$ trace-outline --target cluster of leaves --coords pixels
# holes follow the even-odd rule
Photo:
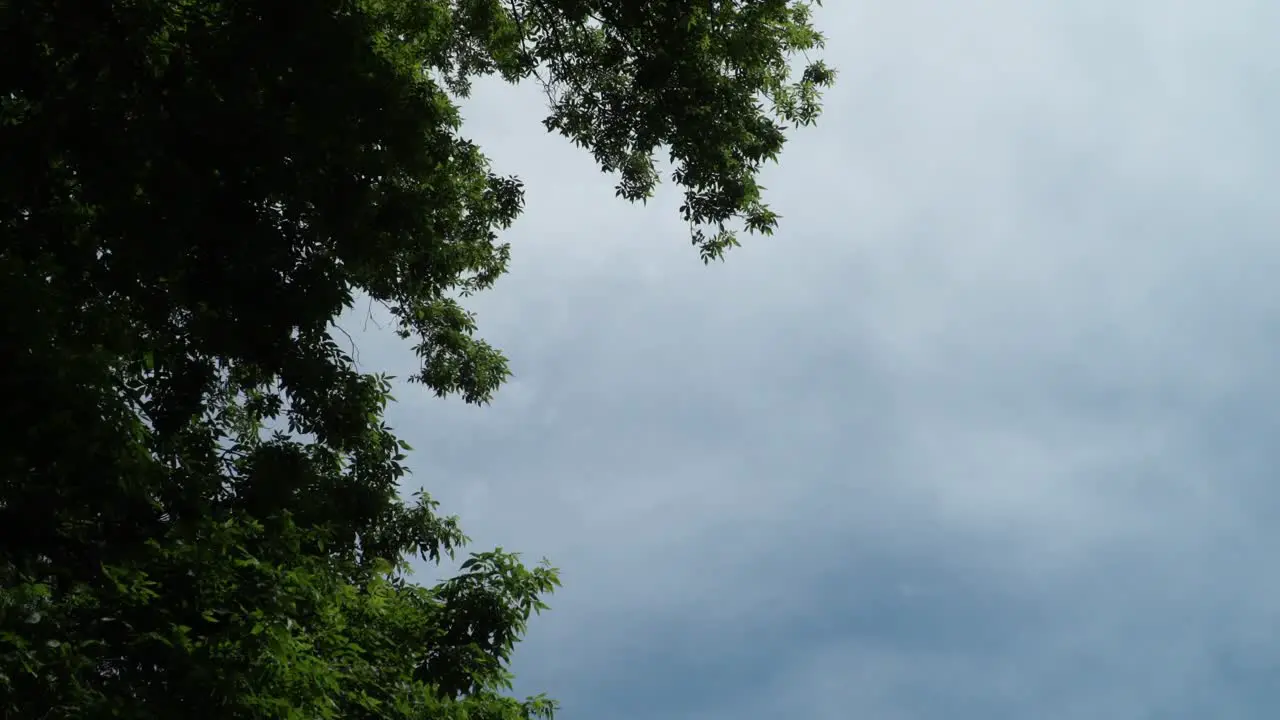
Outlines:
[[[427,589],[406,578],[411,558],[437,561],[466,542],[454,519],[439,516],[431,498],[401,499],[406,447],[382,421],[391,378],[362,373],[331,335],[332,322],[361,295],[388,307],[423,362],[414,382],[483,404],[509,374],[504,356],[475,335],[475,320],[457,299],[490,286],[507,269],[508,249],[498,237],[523,208],[521,183],[495,174],[478,148],[462,136],[457,102],[478,75],[541,82],[552,105],[545,125],[590,150],[629,200],[648,198],[657,182],[654,153],[669,148],[696,244],[707,261],[735,243],[730,224],[768,233],[778,219],[762,202],[755,175],[782,147],[786,123],[810,124],[831,71],[816,62],[796,74],[791,56],[821,45],[805,3],[783,0],[10,0],[0,10],[0,306],[6,337],[0,348],[3,434],[0,438],[0,715],[45,718],[526,718],[551,714],[550,700],[506,698],[510,652],[558,577],[500,550],[472,555],[457,577]]]

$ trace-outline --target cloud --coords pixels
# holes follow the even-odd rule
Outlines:
[[[404,387],[391,421],[414,447],[414,476],[458,515],[479,546],[504,545],[561,565],[567,583],[518,654],[519,687],[560,697],[566,718],[1022,718],[1269,717],[1278,699],[1280,582],[1274,569],[1278,406],[1279,218],[1265,191],[1277,184],[1277,52],[1269,48],[1280,10],[1265,2],[904,2],[828,4],[821,16],[841,78],[821,127],[799,133],[765,183],[784,222],[778,237],[754,239],[722,265],[702,267],[676,218],[671,188],[645,208],[622,205],[586,156],[541,129],[537,91],[482,85],[466,109],[467,126],[499,167],[527,181],[529,210],[512,233],[513,273],[475,304],[484,334],[510,354],[517,375],[490,408],[473,409]],[[364,363],[406,372],[412,360],[391,335],[357,331]]]

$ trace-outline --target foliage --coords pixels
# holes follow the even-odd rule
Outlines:
[[[523,208],[520,181],[494,174],[480,150],[462,135],[457,103],[479,75],[542,83],[551,104],[545,126],[590,151],[626,200],[645,200],[658,182],[655,156],[669,150],[694,242],[706,261],[735,244],[734,225],[766,234],[777,224],[755,179],[762,164],[778,157],[788,125],[812,124],[832,72],[819,62],[793,72],[793,56],[821,46],[806,3],[784,0],[8,0],[0,9],[0,300],[6,337],[0,351],[4,433],[0,438],[0,715],[16,718],[525,718],[551,714],[550,700],[507,698],[509,653],[558,580],[550,566],[526,567],[503,551],[474,554],[452,580],[427,589],[406,578],[412,557],[437,561],[465,543],[455,519],[439,516],[431,498],[400,499],[407,448],[382,421],[392,378],[361,373],[330,333],[332,321],[361,294],[388,307],[421,359],[420,384],[484,404],[508,374],[505,358],[482,340],[460,298],[490,286],[507,268],[508,248],[498,237]]]

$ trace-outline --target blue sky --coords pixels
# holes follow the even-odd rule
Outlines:
[[[473,301],[485,336],[508,352],[516,374],[491,407],[476,409],[405,386],[390,421],[414,447],[414,477],[459,516],[478,549],[501,545],[559,565],[566,584],[518,652],[519,689],[560,698],[563,720],[751,720],[773,718],[908,720],[1273,718],[1280,703],[1280,542],[1277,432],[1280,428],[1280,204],[1272,200],[1280,157],[1280,5],[1262,0],[832,1],[818,16],[841,76],[820,127],[799,132],[764,182],[783,221],[777,237],[752,239],[723,264],[703,267],[687,240],[670,187],[646,207],[626,206],[584,153],[543,130],[537,89],[481,85],[466,107],[466,127],[504,173],[519,174],[528,186],[528,211],[510,234],[514,267],[497,289]],[[406,375],[414,360],[394,335],[350,321],[365,364]]]

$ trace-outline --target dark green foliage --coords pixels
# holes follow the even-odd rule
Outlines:
[[[423,361],[415,382],[483,404],[508,375],[505,358],[481,340],[459,298],[488,287],[507,270],[508,250],[498,237],[523,208],[520,183],[491,173],[484,155],[461,135],[456,101],[478,75],[542,83],[551,104],[546,126],[590,150],[627,200],[647,199],[656,184],[655,153],[668,149],[696,245],[708,261],[735,243],[732,225],[768,234],[778,219],[763,203],[755,174],[781,150],[786,126],[812,123],[832,72],[819,63],[791,73],[792,56],[821,45],[804,4],[790,0],[308,0],[8,0],[0,8],[0,301],[4,334],[0,357],[0,716],[16,718],[520,718],[551,713],[549,701],[505,698],[511,649],[558,579],[549,567],[528,568],[503,551],[473,555],[456,578],[427,589],[405,579],[409,558],[437,560],[465,542],[455,520],[438,516],[430,498],[400,499],[407,447],[382,423],[391,378],[361,373],[330,333],[332,321],[361,294],[388,307]]]

